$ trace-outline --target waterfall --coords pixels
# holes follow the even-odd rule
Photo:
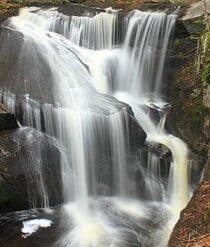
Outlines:
[[[170,15],[168,16],[163,13],[149,13],[138,11],[133,11],[129,17],[129,22],[123,48],[123,58],[120,59],[118,68],[117,91],[125,91],[134,95],[141,96],[147,93],[160,93],[162,76],[166,53],[170,35],[175,21],[175,15]]]
[[[122,196],[128,196],[127,189],[128,184],[127,181],[127,175],[126,177],[127,171],[126,166],[127,162],[126,151],[126,141],[124,135],[124,133],[129,133],[123,128],[127,127],[122,124],[126,121],[123,120],[125,114],[120,113],[116,113],[110,120],[111,122],[110,127],[111,125],[111,145],[113,161],[113,167],[115,167],[115,179],[117,180],[115,183],[117,187],[116,190],[117,195]]]
[[[179,213],[188,201],[188,150],[184,142],[165,131],[164,127],[169,105],[160,96],[168,45],[175,22],[176,16],[163,13],[151,13],[134,10],[127,17],[119,16],[118,11],[110,9],[92,16],[66,16],[53,9],[47,10],[26,8],[21,10],[19,16],[10,18],[2,27],[0,53],[0,58],[11,70],[0,68],[0,78],[1,84],[0,99],[18,118],[22,125],[36,129],[37,133],[16,135],[17,142],[22,141],[22,145],[31,145],[31,155],[35,158],[35,162],[30,163],[28,169],[33,171],[40,179],[36,189],[28,187],[28,193],[35,202],[31,207],[48,207],[53,204],[48,195],[48,188],[45,176],[39,142],[31,141],[31,137],[49,138],[58,152],[59,159],[57,163],[61,173],[56,175],[62,180],[63,208],[63,218],[67,220],[65,230],[58,239],[57,246],[89,247],[126,246],[165,246],[170,233],[168,229],[172,211]],[[165,146],[172,152],[172,161],[167,164],[170,168],[167,184],[163,182],[161,175],[161,162],[159,157],[141,144],[145,132],[149,145],[160,144]],[[126,31],[122,41],[119,37],[119,17],[125,21]],[[160,117],[156,121],[151,117],[153,111]],[[37,197],[43,202],[38,204]],[[161,237],[157,237],[160,231]]]

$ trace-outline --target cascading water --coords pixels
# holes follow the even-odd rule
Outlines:
[[[162,246],[166,245],[172,223],[171,208],[177,213],[186,205],[188,198],[188,168],[187,147],[181,140],[167,133],[164,129],[166,103],[159,97],[161,93],[161,84],[169,39],[177,16],[161,13],[148,13],[134,10],[126,17],[119,17],[118,12],[110,9],[93,17],[66,16],[54,10],[22,9],[18,17],[12,17],[2,27],[0,53],[0,61],[5,61],[0,73],[2,82],[1,99],[8,108],[17,115],[22,124],[46,133],[54,143],[60,154],[59,166],[63,187],[63,194],[65,205],[62,213],[65,224],[65,229],[54,245],[59,246],[87,247],[128,246]],[[140,144],[135,144],[134,139],[144,134],[141,128],[147,133],[147,142],[163,144],[171,151],[173,159],[167,184],[163,184],[160,173],[160,160],[156,155],[148,153],[146,162],[140,158],[142,152]],[[52,205],[48,198],[44,177],[42,177],[42,183],[38,190],[39,198],[42,193],[44,202],[40,205],[35,204],[34,207]],[[126,32],[122,43],[118,39],[119,27],[119,18],[125,18]],[[24,140],[32,145],[33,155],[41,157],[37,142],[31,142],[31,138],[24,134]],[[38,159],[29,165],[37,168],[41,177],[42,161]],[[162,115],[158,122],[153,121],[150,115],[152,109]],[[9,72],[5,67],[13,68]],[[134,126],[136,132],[129,126]]]

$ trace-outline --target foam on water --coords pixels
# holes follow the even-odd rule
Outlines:
[[[22,227],[21,231],[24,235],[22,236],[27,237],[39,230],[39,228],[46,228],[51,226],[52,225],[52,221],[47,219],[33,219],[31,220],[23,221],[23,229]]]
[[[147,217],[145,208],[143,206],[139,201],[131,200],[115,199],[116,206],[118,210],[122,211],[121,212],[136,218],[143,217],[141,218]]]
[[[68,236],[63,236],[65,237],[58,242],[63,246],[76,246],[80,247],[87,246],[100,247],[111,246],[115,246],[114,242],[119,238],[117,230],[110,226],[104,217],[101,213],[96,211],[93,215],[91,214],[86,214],[84,211],[78,210],[78,204],[69,204],[64,207],[68,216],[70,216],[73,223],[73,228]]]

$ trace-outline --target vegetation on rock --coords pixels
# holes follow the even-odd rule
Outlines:
[[[210,60],[209,62],[205,68],[202,74],[202,81],[205,82],[210,85]]]
[[[177,38],[175,45],[175,51],[179,53],[176,64],[178,64],[174,79],[173,79],[170,93],[173,108],[171,114],[171,120],[174,123],[173,128],[177,135],[184,139],[193,151],[199,153],[201,157],[208,156],[209,148],[209,105],[204,102],[204,98],[210,95],[205,95],[207,90],[208,90],[210,70],[210,40],[209,31],[205,31],[205,20],[202,16],[193,20],[188,21],[184,21],[187,32],[184,36]],[[210,211],[210,206],[209,202],[210,194],[210,164],[208,160],[204,181],[199,185],[187,207],[181,212],[180,218],[174,229],[169,242],[169,247],[181,247],[210,246],[210,237],[209,233],[210,227],[209,223]],[[198,162],[200,163],[201,158],[198,158]]]

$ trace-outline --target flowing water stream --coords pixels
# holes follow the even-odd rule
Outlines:
[[[28,166],[36,181],[35,188],[27,187],[32,208],[52,206],[50,191],[53,186],[53,175],[48,176],[53,167],[48,168],[48,172],[45,171],[45,162],[52,157],[43,158],[42,145],[52,146],[60,152],[56,175],[62,182],[62,192],[64,204],[60,215],[62,230],[52,246],[90,247],[165,246],[181,209],[186,205],[189,196],[188,167],[188,150],[184,142],[166,131],[164,126],[169,105],[161,96],[161,90],[168,47],[177,16],[163,13],[151,13],[134,10],[125,17],[110,8],[93,16],[66,16],[53,9],[26,8],[21,10],[19,16],[12,17],[2,25],[0,53],[0,59],[5,65],[0,69],[1,99],[11,112],[16,113],[23,127],[16,131],[15,140],[20,145],[30,146],[31,154]],[[161,145],[171,152],[172,160],[165,163],[165,168],[161,164],[161,159],[149,149],[154,146]],[[161,175],[161,170],[169,170],[166,180]],[[42,222],[40,226],[45,225],[50,227],[51,223]],[[140,142],[146,137],[147,145]],[[35,230],[40,221],[35,221]],[[29,226],[33,228],[33,221]],[[25,176],[30,178],[30,173]]]

